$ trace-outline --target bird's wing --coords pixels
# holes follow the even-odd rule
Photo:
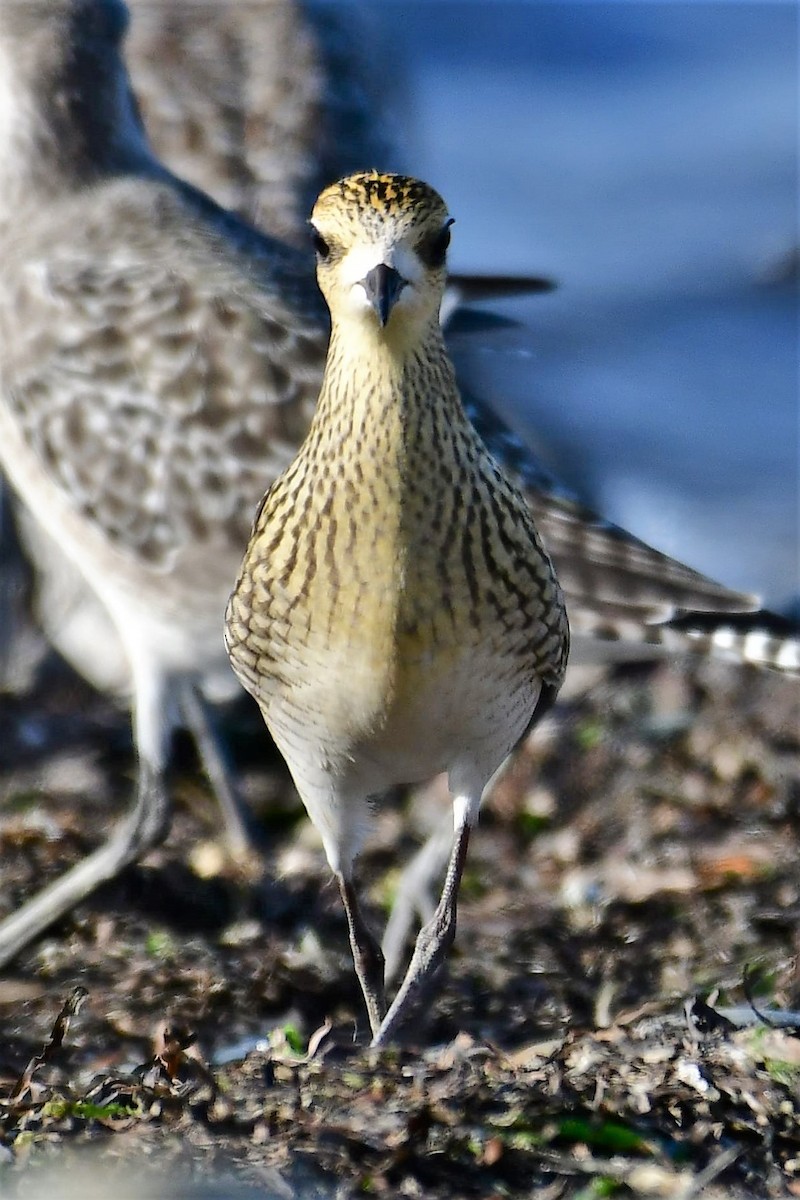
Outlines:
[[[117,549],[157,571],[171,566],[187,547],[219,546],[239,555],[246,541],[254,502],[293,455],[306,430],[317,392],[328,334],[309,264],[263,239],[247,259],[228,230],[175,187],[139,180],[112,183],[47,215],[41,229],[21,229],[5,259],[0,318],[2,386],[28,442],[67,505],[84,515]]]
[[[222,204],[242,214],[255,225],[301,245],[306,239],[305,223],[317,193],[332,180],[369,165],[399,162],[387,114],[403,111],[395,93],[402,87],[402,71],[388,74],[379,67],[386,57],[375,44],[380,35],[369,15],[351,5],[345,15],[328,6],[265,2],[205,5],[199,22],[195,5],[154,4],[149,0],[128,0],[133,17],[125,44],[125,57],[150,141],[159,158]]]
[[[643,626],[660,624],[687,612],[727,614],[758,611],[757,596],[744,595],[715,582],[597,516],[557,483],[523,442],[473,394],[464,398],[471,420],[507,474],[515,476],[525,493],[565,594],[573,631],[614,641],[630,637],[640,640]]]
[[[689,611],[722,614],[749,612],[760,607],[756,597],[735,592],[649,546],[626,532],[600,519],[580,504],[547,492],[527,492],[539,531],[556,566],[558,576],[573,611],[578,606],[591,607],[596,635],[601,636],[604,625],[619,623],[658,624]]]
[[[516,474],[523,487],[544,544],[553,561],[567,603],[575,662],[592,663],[633,661],[690,651],[773,669],[792,676],[800,672],[800,630],[797,622],[761,608],[757,596],[739,593],[716,582],[600,518],[561,489],[522,442],[500,424],[493,413],[472,406],[507,474]]]

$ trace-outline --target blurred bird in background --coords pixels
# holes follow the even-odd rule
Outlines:
[[[0,962],[8,959],[49,923],[164,835],[170,804],[164,781],[171,728],[183,724],[193,731],[235,844],[243,848],[247,833],[204,699],[228,695],[231,683],[220,634],[221,618],[259,496],[293,456],[310,423],[329,331],[327,316],[312,279],[310,254],[298,249],[304,206],[323,175],[337,175],[377,153],[382,141],[367,94],[349,73],[349,47],[294,5],[236,5],[211,9],[195,26],[181,6],[137,4],[132,42],[134,91],[141,71],[142,108],[185,173],[286,240],[259,233],[171,172],[150,147],[119,53],[127,14],[121,0],[59,0],[55,3],[6,3],[0,11],[2,101],[0,211],[4,280],[0,303],[0,457],[20,499],[20,529],[37,571],[37,615],[53,643],[98,687],[131,694],[140,773],[135,808],[108,843],[0,927]],[[491,449],[522,482],[562,581],[578,646],[619,655],[647,655],[692,641],[662,624],[678,613],[732,614],[753,608],[752,598],[717,585],[596,519],[555,488],[519,440],[465,387],[467,407]],[[270,23],[275,56],[260,57],[252,34],[262,17]],[[467,297],[504,290],[502,279],[475,287],[460,279],[457,290]],[[730,652],[746,654],[748,630],[724,640]],[[720,641],[717,619],[701,633],[704,646]],[[286,68],[296,50],[303,73]],[[759,656],[776,656],[762,638]]]

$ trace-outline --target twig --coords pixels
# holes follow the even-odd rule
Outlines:
[[[7,1104],[11,1107],[17,1107],[30,1091],[34,1074],[42,1066],[50,1062],[60,1048],[67,1034],[71,1020],[78,1012],[89,994],[86,988],[79,985],[73,989],[59,1013],[54,1024],[49,1038],[45,1041],[39,1054],[32,1057],[17,1081],[8,1098]]]
[[[680,1195],[679,1200],[691,1200],[701,1192],[715,1179],[739,1158],[743,1151],[742,1147],[729,1147],[710,1161],[703,1170],[699,1172]]]

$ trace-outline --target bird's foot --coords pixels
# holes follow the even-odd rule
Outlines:
[[[470,835],[470,825],[464,824],[456,832],[440,900],[433,917],[420,930],[412,959],[402,983],[387,1013],[377,1030],[373,1030],[372,1046],[385,1045],[394,1035],[399,1026],[429,990],[453,943],[456,931],[458,893],[466,859]]]
[[[132,812],[114,829],[106,842],[58,879],[46,887],[0,924],[0,967],[10,961],[51,924],[62,917],[101,885],[117,876],[123,868],[136,861],[163,839],[169,829],[171,808],[162,772],[140,760],[137,800]]]
[[[430,989],[454,941],[456,929],[456,904],[440,904],[432,919],[420,930],[410,964],[397,994],[377,1030],[373,1029],[372,1046],[384,1045],[392,1039],[397,1029]]]
[[[363,917],[352,881],[339,874],[337,878],[347,919],[352,953],[356,972],[363,994],[373,1037],[377,1033],[386,1012],[384,981],[384,959],[381,947]]]

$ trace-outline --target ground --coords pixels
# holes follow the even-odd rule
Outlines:
[[[345,1197],[367,1195],[443,1197],[800,1196],[800,1048],[791,1013],[800,1008],[797,962],[800,726],[797,682],[729,664],[682,661],[618,674],[560,708],[517,757],[493,790],[472,843],[454,953],[437,994],[406,1030],[402,1045],[378,1055],[365,1048],[365,1021],[348,951],[344,917],[321,850],[257,718],[243,706],[228,717],[236,768],[263,838],[260,862],[244,873],[227,865],[215,839],[215,808],[187,747],[179,747],[174,828],[166,844],[38,941],[0,976],[0,1195],[37,1200],[41,1196]],[[127,803],[135,770],[126,716],[48,655],[25,688],[0,695],[0,916],[95,845]],[[384,918],[399,870],[448,804],[442,789],[430,788],[382,809],[361,872],[375,921]],[[48,1044],[57,1016],[70,999],[76,1011]],[[773,1027],[776,1010],[788,1010],[786,1028]]]

